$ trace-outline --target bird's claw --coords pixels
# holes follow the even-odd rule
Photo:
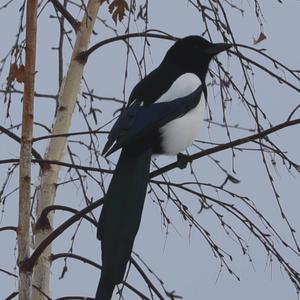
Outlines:
[[[178,168],[182,169],[186,168],[189,161],[189,156],[182,153],[178,153],[177,156],[177,164]]]

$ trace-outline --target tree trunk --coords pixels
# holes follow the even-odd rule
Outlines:
[[[76,41],[67,74],[60,88],[59,100],[59,105],[56,118],[53,125],[52,134],[57,134],[68,133],[71,123],[72,116],[80,86],[84,68],[84,64],[77,60],[78,53],[87,49],[92,31],[101,2],[100,0],[90,0],[87,6],[87,10],[77,33]],[[41,172],[40,183],[37,198],[36,215],[39,217],[44,208],[54,204],[60,166],[56,165],[46,165]],[[50,270],[51,264],[49,257],[51,253],[51,244],[44,252],[39,259],[37,264],[34,269],[33,280],[33,284],[39,289],[34,289],[32,299],[37,300],[45,300],[46,298],[37,290],[41,290],[44,294],[49,295]],[[51,138],[44,158],[47,160],[63,160],[64,153],[67,141],[67,137]],[[49,216],[49,223],[35,228],[35,247],[37,247],[47,236],[52,230],[53,218],[52,212]]]
[[[31,300],[32,282],[32,272],[26,269],[23,263],[30,255],[30,219],[31,197],[31,159],[32,141],[33,125],[34,103],[35,66],[36,56],[37,9],[37,0],[28,0],[26,10],[26,37],[25,60],[24,95],[23,101],[22,130],[20,156],[19,192],[19,209],[18,232],[18,253],[19,275],[19,300]]]

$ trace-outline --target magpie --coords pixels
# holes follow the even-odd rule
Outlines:
[[[131,253],[135,237],[139,227],[148,183],[151,158],[153,154],[177,155],[191,145],[197,135],[200,126],[207,97],[207,91],[205,80],[210,61],[215,55],[230,48],[231,44],[219,43],[212,43],[199,36],[194,35],[185,37],[176,41],[167,52],[161,64],[134,87],[130,95],[127,107],[123,110],[108,136],[108,140],[102,152],[106,156],[122,148],[120,156],[106,195],[98,223],[97,236],[101,241],[102,257],[102,270],[95,300],[107,300],[111,299],[115,285],[122,282]]]

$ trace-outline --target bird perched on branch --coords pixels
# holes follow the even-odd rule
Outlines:
[[[139,227],[148,183],[151,158],[152,154],[159,154],[176,155],[191,145],[198,133],[201,123],[207,95],[205,80],[210,60],[219,53],[229,49],[231,45],[222,43],[212,43],[199,36],[190,36],[177,40],[167,52],[161,64],[137,84],[132,91],[128,102],[128,106],[123,110],[111,131],[103,151],[106,156],[122,148],[119,160],[105,198],[98,225],[97,237],[101,240],[102,256],[102,270],[95,300],[107,300],[111,299],[115,285],[122,282],[131,253],[135,237]]]

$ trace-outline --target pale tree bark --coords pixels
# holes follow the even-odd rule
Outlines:
[[[84,64],[77,58],[79,53],[87,49],[92,31],[100,5],[102,1],[98,0],[89,0],[85,14],[78,30],[75,44],[72,56],[67,73],[60,88],[59,105],[56,117],[53,126],[52,135],[60,134],[69,132],[72,116],[80,86],[84,68]],[[37,219],[45,207],[54,204],[60,166],[56,165],[45,165],[41,172],[40,183],[38,190],[36,211]],[[49,259],[51,252],[51,244],[43,253],[40,257],[37,264],[34,268],[33,283],[37,288],[33,290],[32,299],[37,300],[43,300],[47,299],[39,290],[47,295],[51,294],[49,288],[51,263]],[[67,137],[51,138],[44,157],[47,160],[63,160],[64,152],[66,147]],[[53,215],[49,214],[49,224],[42,224],[35,227],[35,248],[48,236],[52,229]]]
[[[30,218],[31,196],[31,158],[32,142],[33,124],[34,102],[35,67],[36,57],[36,43],[37,21],[37,0],[28,0],[26,10],[26,32],[25,65],[24,92],[22,122],[22,130],[20,156],[19,193],[19,208],[18,233],[18,253],[19,275],[19,300],[31,300],[31,294],[32,272],[26,268],[26,264],[23,264],[30,255],[30,239],[31,235],[30,230]]]

